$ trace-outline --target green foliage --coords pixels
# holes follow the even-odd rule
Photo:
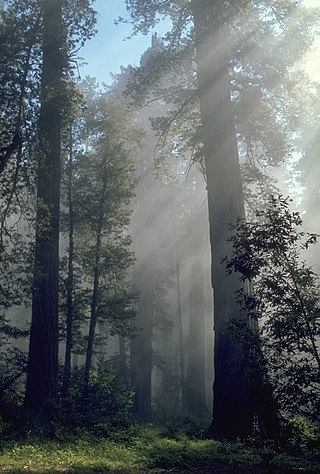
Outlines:
[[[234,233],[230,240],[233,246],[233,255],[226,262],[227,272],[238,272],[241,279],[253,283],[254,290],[247,294],[242,290],[237,293],[238,300],[248,312],[253,322],[253,330],[248,335],[248,330],[240,325],[235,329],[237,336],[241,338],[246,347],[248,367],[254,370],[259,370],[259,364],[266,365],[273,385],[276,398],[284,411],[294,416],[299,414],[313,419],[317,418],[320,399],[319,375],[320,371],[319,349],[317,344],[320,334],[320,291],[319,278],[303,259],[303,254],[317,239],[316,234],[308,234],[301,231],[302,221],[298,212],[291,212],[289,208],[289,200],[280,196],[270,198],[269,207],[257,213],[257,222],[247,222],[241,220],[232,228]],[[257,361],[258,347],[261,343],[263,358]]]
[[[69,329],[68,343],[74,353],[84,352],[84,346],[87,346],[86,359],[86,379],[92,363],[92,350],[104,358],[103,354],[107,340],[110,335],[118,335],[127,336],[130,332],[131,321],[135,316],[135,307],[137,295],[129,279],[128,270],[134,261],[134,255],[130,248],[131,239],[127,231],[131,215],[130,202],[134,194],[135,178],[135,161],[134,154],[139,144],[141,133],[133,123],[132,114],[115,89],[100,91],[94,79],[88,78],[78,87],[83,100],[79,102],[65,139],[65,156],[62,189],[63,200],[66,206],[62,214],[61,227],[63,232],[70,239],[67,254],[62,260],[61,271],[62,280],[61,291],[62,301],[61,310],[67,317],[67,325],[72,318],[72,336]],[[89,315],[89,337],[85,340],[83,335],[86,330]],[[99,324],[99,334],[95,331]]]
[[[223,18],[221,30],[225,33],[225,48],[229,57],[230,90],[233,106],[239,154],[244,165],[246,178],[259,184],[266,179],[265,166],[272,164],[278,164],[292,153],[292,137],[299,128],[300,105],[297,99],[302,82],[307,80],[303,74],[293,74],[293,67],[304,55],[312,43],[315,32],[314,26],[319,20],[319,9],[306,10],[301,0],[294,2],[287,0],[269,3],[261,0],[245,1],[223,2],[212,6],[213,18],[216,18],[215,9],[221,9]],[[171,1],[151,2],[144,0],[126,0],[127,8],[130,14],[134,34],[147,33],[163,18],[168,31],[154,49],[147,52],[141,67],[131,70],[131,77],[128,84],[128,95],[135,98],[140,105],[151,95],[166,101],[167,107],[161,117],[152,117],[152,124],[159,137],[159,160],[171,153],[184,157],[190,155],[194,161],[202,162],[203,157],[202,134],[198,100],[195,44],[197,40],[193,16],[196,3]],[[201,34],[215,35],[214,20],[210,20],[208,25],[204,25]],[[208,3],[204,2],[203,9],[210,8]]]
[[[118,439],[127,438],[133,424],[133,419],[131,411],[133,394],[131,389],[126,387],[115,370],[109,368],[108,364],[101,364],[98,368],[91,371],[89,382],[84,395],[83,390],[83,368],[72,369],[70,384],[67,396],[63,397],[60,393],[55,400],[49,400],[39,413],[26,412],[22,410],[13,412],[13,398],[5,405],[13,416],[7,420],[12,423],[5,428],[6,437],[10,437],[10,431],[16,439],[24,436],[65,441],[73,437],[106,437],[110,439]]]
[[[18,347],[20,342],[25,340],[29,334],[29,330],[23,330],[18,328],[9,321],[2,315],[0,315],[0,426],[0,432],[6,429],[6,423],[14,420],[16,416],[22,400],[22,382],[25,376],[27,368],[27,360],[26,353]]]
[[[292,419],[286,419],[285,430],[287,446],[291,451],[302,452],[319,447],[320,443],[319,444],[320,438],[319,427],[315,424],[310,422],[304,418],[300,417],[297,417]]]
[[[66,425],[71,433],[89,431],[95,435],[110,436],[116,429],[120,430],[129,428],[132,423],[131,415],[132,397],[132,391],[125,387],[116,373],[104,364],[100,366],[97,370],[92,370],[88,388],[84,397],[82,388],[83,378],[83,369],[75,369],[72,371],[70,388],[68,397],[60,402],[61,406],[61,411],[58,415],[58,423],[55,429],[63,435]]]
[[[197,472],[207,469],[211,472],[216,469],[226,470],[230,472],[274,472],[279,469],[283,472],[317,472],[318,465],[316,459],[311,452],[305,453],[304,457],[295,456],[269,447],[260,447],[239,442],[229,443],[223,443],[212,440],[192,440],[182,434],[179,439],[171,439],[163,436],[152,427],[138,427],[125,439],[107,439],[86,434],[70,437],[66,440],[50,441],[33,438],[2,443],[0,451],[0,461],[2,472],[23,471],[27,470],[39,472],[97,472],[143,472],[152,469],[163,469],[167,472],[173,470],[190,470]]]

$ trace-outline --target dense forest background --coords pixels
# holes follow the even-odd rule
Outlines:
[[[79,78],[79,50],[95,33],[96,14],[92,0],[7,0],[0,4],[0,183],[0,430],[5,439],[35,433],[53,438],[64,431],[73,436],[82,430],[104,437],[123,429],[129,431],[137,423],[164,426],[219,440],[256,439],[281,440],[290,438],[316,440],[319,420],[320,327],[319,246],[319,83],[312,80],[301,66],[319,31],[319,8],[306,8],[300,0],[202,0],[162,1],[126,0],[128,22],[132,24],[132,34],[149,34],[151,40],[137,67],[125,66],[109,86],[99,85],[94,77]],[[158,21],[168,24],[168,32],[161,38],[153,30]]]

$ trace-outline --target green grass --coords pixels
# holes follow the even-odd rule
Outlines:
[[[63,442],[43,441],[35,439],[17,443],[9,443],[2,450],[0,457],[0,472],[9,472],[22,470],[26,471],[45,472],[55,471],[60,472],[80,471],[87,472],[100,470],[113,471],[128,469],[137,469],[145,466],[145,461],[140,453],[131,448],[122,444],[102,439],[84,439],[80,438],[67,442]]]
[[[126,473],[141,472],[156,468],[162,468],[166,473],[170,469],[194,469],[194,471],[211,466],[235,466],[234,472],[238,472],[237,466],[247,467],[248,471],[254,468],[259,472],[267,472],[262,469],[267,469],[273,473],[277,468],[284,469],[284,472],[318,472],[319,467],[311,456],[295,456],[283,453],[276,453],[271,448],[248,446],[241,442],[229,443],[224,443],[212,440],[200,440],[190,439],[183,435],[178,436],[174,439],[164,437],[158,430],[144,427],[132,435],[118,435],[113,440],[84,435],[58,441],[49,441],[33,438],[16,441],[2,441],[0,452],[0,473],[20,473],[24,472],[45,473],[73,473],[77,474],[109,472],[119,472]]]

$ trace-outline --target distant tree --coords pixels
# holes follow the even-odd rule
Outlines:
[[[284,413],[294,416],[301,415],[313,420],[317,419],[320,399],[320,356],[318,343],[320,334],[320,293],[319,276],[303,260],[310,246],[316,243],[318,235],[301,232],[302,220],[298,213],[290,211],[290,200],[279,196],[270,198],[269,206],[257,214],[256,221],[248,222],[241,220],[232,228],[233,234],[230,238],[233,248],[233,254],[227,261],[226,266],[229,274],[236,272],[241,275],[242,280],[254,283],[254,291],[249,297],[239,290],[238,298],[242,306],[258,324],[260,339],[254,330],[250,335],[242,333],[243,326],[235,324],[233,328],[235,337],[242,338],[245,347],[244,358],[238,364],[246,367],[251,378],[255,372],[263,371],[265,365],[270,376],[276,398]],[[261,343],[262,350],[261,357],[258,348]]]
[[[65,346],[66,344],[62,387],[61,391],[63,397],[68,396],[71,379],[71,359],[74,340],[74,328],[75,310],[74,306],[75,294],[75,279],[74,275],[75,271],[75,262],[74,235],[75,221],[73,195],[74,165],[74,150],[72,129],[71,125],[69,134],[68,159],[66,172],[67,176],[66,183],[66,195],[67,217],[68,238],[66,292],[66,329]]]
[[[206,403],[206,387],[205,364],[206,358],[205,351],[206,347],[205,342],[206,337],[205,298],[205,274],[206,268],[203,255],[195,252],[195,256],[190,267],[189,313],[189,328],[187,352],[186,386],[188,405],[188,414],[198,417],[205,417],[209,412]],[[194,244],[190,247],[195,249],[198,244],[202,250],[201,242],[201,238],[198,234],[203,228],[205,214],[203,209],[193,221],[196,223],[192,237]],[[206,236],[202,236],[203,242]]]
[[[150,169],[149,153],[150,149],[150,139],[153,143],[153,137],[147,133],[146,142],[137,163],[136,173],[139,178],[136,189],[135,198],[133,205],[133,217],[131,231],[136,260],[132,275],[133,280],[139,294],[136,320],[134,321],[133,336],[130,342],[130,365],[131,383],[134,390],[134,403],[133,408],[136,415],[141,420],[148,421],[152,420],[152,409],[151,405],[152,391],[152,385],[151,381],[153,361],[153,350],[152,343],[154,331],[155,305],[155,290],[156,270],[154,264],[158,259],[154,253],[154,262],[150,263],[150,255],[157,250],[153,238],[153,231],[155,223],[155,218],[158,213],[154,210],[159,208],[159,195],[158,190],[155,186],[155,179]]]
[[[68,222],[69,242],[68,255],[81,270],[81,286],[89,307],[89,331],[87,342],[84,375],[84,393],[88,388],[90,372],[93,364],[94,349],[98,342],[97,327],[107,326],[107,333],[126,335],[128,331],[128,322],[134,315],[132,305],[135,300],[135,295],[127,280],[127,270],[133,262],[133,256],[129,249],[130,238],[125,231],[130,221],[130,212],[129,203],[133,195],[135,183],[133,149],[138,146],[140,132],[132,125],[129,112],[116,93],[111,91],[99,92],[93,81],[89,79],[81,85],[86,106],[80,112],[75,124],[78,145],[72,164],[69,157],[68,171],[69,175],[67,182]],[[74,289],[69,287],[71,274],[69,267],[67,291],[67,309],[72,310],[70,306],[71,294]],[[73,226],[73,237],[69,234]]]
[[[12,0],[6,2],[6,8],[1,12],[0,29],[1,42],[2,46],[1,53],[0,80],[1,84],[0,105],[1,110],[0,131],[0,174],[4,173],[9,163],[20,176],[19,167],[23,169],[22,153],[23,143],[35,135],[30,126],[36,116],[37,108],[31,101],[37,101],[40,49],[39,50],[41,14],[38,2],[33,0],[24,0],[20,2]],[[16,180],[11,185],[17,185]]]
[[[319,183],[320,173],[318,165],[320,144],[319,135],[320,106],[317,98],[319,95],[320,85],[306,80],[304,87],[299,90],[300,110],[299,118],[301,122],[301,133],[295,138],[298,142],[297,147],[300,149],[301,157],[297,165],[297,177],[301,186],[299,189],[293,182],[292,185],[299,191],[304,190],[301,194],[302,202],[301,206],[304,216],[304,223],[309,229],[313,229],[320,233],[319,221],[315,218],[320,205]],[[319,261],[319,248],[314,247],[312,257],[315,261]]]

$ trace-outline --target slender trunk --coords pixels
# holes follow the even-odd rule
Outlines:
[[[192,262],[191,271],[189,301],[189,331],[187,356],[188,358],[186,378],[186,384],[188,407],[188,414],[199,417],[204,416],[208,413],[206,406],[205,364],[205,346],[204,342],[206,338],[205,333],[205,318],[204,267],[201,261]]]
[[[213,389],[212,391],[214,373],[213,372],[214,352],[213,337],[214,339],[213,326],[213,309],[212,292],[211,283],[210,272],[207,272],[207,265],[211,264],[206,262],[205,269],[205,322],[205,342],[206,364],[206,374],[205,378],[206,382],[206,405],[209,412],[212,413],[213,401]]]
[[[187,399],[186,376],[185,349],[184,344],[183,324],[182,319],[182,307],[181,288],[181,284],[180,263],[178,251],[178,231],[176,231],[176,273],[177,295],[177,316],[178,336],[179,350],[180,372],[180,382],[181,390],[182,404],[181,411],[184,416],[187,412]]]
[[[127,374],[126,357],[125,339],[123,335],[119,335],[119,370],[120,376],[122,381],[125,386],[128,386]]]
[[[151,397],[152,393],[151,379],[152,369],[152,337],[153,329],[154,297],[154,275],[143,264],[136,272],[135,280],[139,291],[139,305],[137,317],[135,322],[138,333],[131,341],[130,361],[131,369],[131,382],[135,392],[134,399],[134,411],[139,419],[145,421],[150,421],[152,417]]]
[[[68,171],[68,200],[69,222],[69,241],[68,264],[67,292],[66,303],[67,308],[66,321],[66,341],[65,360],[63,376],[62,393],[62,397],[68,397],[71,375],[71,359],[73,344],[73,319],[74,307],[73,303],[74,281],[74,222],[73,199],[72,191],[73,171],[73,154],[72,131],[70,133],[70,141],[69,145],[70,153]]]
[[[214,390],[213,420],[210,430],[214,435],[230,438],[252,434],[254,413],[251,395],[248,385],[236,365],[240,349],[228,333],[227,326],[230,319],[243,319],[244,316],[235,300],[235,292],[241,287],[237,275],[227,276],[221,261],[230,251],[227,241],[230,234],[229,226],[244,215],[242,188],[232,107],[230,96],[230,82],[228,70],[228,51],[226,47],[226,38],[222,30],[222,25],[225,14],[225,2],[221,0],[192,0],[192,5],[196,34],[198,80],[208,194],[209,219],[212,256],[212,282],[214,293],[214,363],[215,369]]]
[[[136,258],[136,262],[133,272],[133,280],[139,292],[139,301],[133,330],[137,334],[131,339],[130,348],[130,369],[131,385],[134,391],[134,403],[133,410],[139,419],[145,421],[152,421],[152,406],[151,402],[152,392],[152,365],[153,349],[152,344],[154,313],[154,296],[155,276],[157,261],[155,256],[157,245],[154,233],[154,228],[159,210],[159,191],[152,173],[150,160],[155,146],[154,140],[151,134],[151,141],[148,141],[140,167],[136,170],[140,178],[136,193],[136,200],[137,204],[132,222],[133,226],[132,230],[133,248]]]
[[[37,206],[32,311],[32,317],[30,338],[28,372],[25,402],[26,407],[32,410],[39,411],[49,399],[54,399],[57,393],[58,378],[58,280],[59,258],[59,225],[60,203],[60,160],[61,102],[62,77],[64,62],[64,41],[62,27],[62,0],[48,0],[43,2],[43,59],[41,85],[41,103],[39,123],[39,157],[37,175]]]
[[[88,389],[90,372],[91,371],[93,355],[94,341],[95,334],[97,323],[97,311],[99,294],[100,274],[100,263],[102,240],[102,234],[105,209],[105,204],[107,185],[106,169],[104,172],[102,186],[99,208],[96,237],[95,250],[95,257],[93,273],[93,286],[91,302],[90,318],[88,338],[83,383],[83,394],[86,395]],[[105,168],[105,161],[104,166]]]

